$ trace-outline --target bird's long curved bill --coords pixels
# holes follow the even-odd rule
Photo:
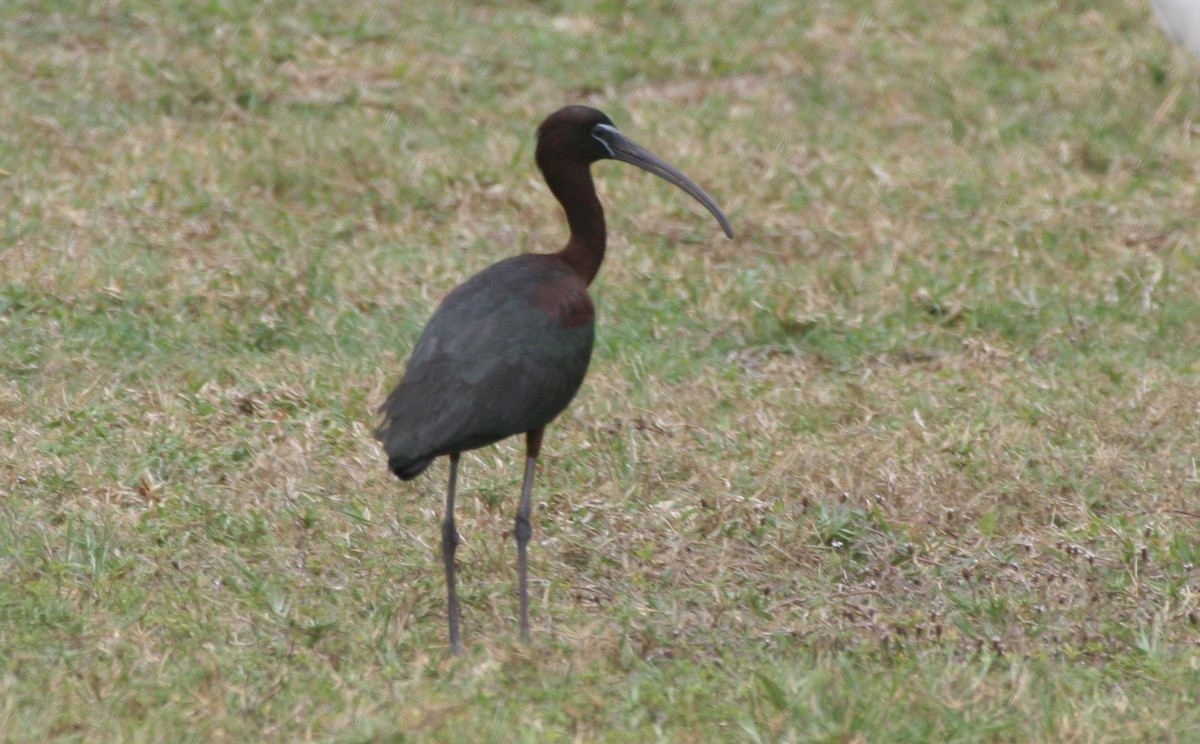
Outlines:
[[[716,218],[727,237],[734,238],[734,232],[727,218],[711,197],[680,171],[625,136],[614,128],[608,128],[606,142],[614,159],[631,164],[656,175],[683,190],[699,202]]]

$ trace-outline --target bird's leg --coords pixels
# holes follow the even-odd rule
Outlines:
[[[448,611],[449,637],[452,653],[460,656],[462,652],[459,635],[459,611],[456,590],[455,552],[459,542],[459,536],[456,529],[454,515],[454,506],[459,453],[451,453],[450,458],[450,469],[445,514],[442,526],[442,556],[444,564],[448,597]]]
[[[527,556],[527,545],[532,533],[531,521],[532,499],[532,487],[544,429],[540,428],[527,432],[527,452],[521,498],[516,518],[514,531],[518,545],[518,585],[520,616],[520,639],[526,643],[530,640],[528,617]]]

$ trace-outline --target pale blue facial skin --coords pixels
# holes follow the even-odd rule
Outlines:
[[[614,157],[614,153],[606,138],[598,136],[595,132],[598,130],[608,134],[610,138],[614,135],[620,136],[620,132],[614,127],[603,124],[597,124],[593,130],[593,137],[600,142],[608,153],[610,157]]]

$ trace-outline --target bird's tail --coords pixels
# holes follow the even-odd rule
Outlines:
[[[426,457],[415,460],[401,455],[397,455],[389,457],[388,464],[389,468],[396,476],[405,481],[412,480],[421,474],[432,462],[436,458],[430,457]]]
[[[424,454],[414,456],[412,444],[409,437],[403,436],[403,428],[393,419],[387,416],[374,433],[375,438],[381,443],[388,458],[389,469],[400,479],[406,481],[416,478],[431,464],[435,457]]]

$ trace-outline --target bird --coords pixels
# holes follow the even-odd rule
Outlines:
[[[415,344],[401,380],[378,410],[382,418],[374,434],[387,457],[388,469],[404,482],[418,477],[437,458],[447,456],[450,463],[440,544],[447,592],[448,638],[452,654],[462,654],[454,556],[460,541],[454,518],[458,464],[461,454],[519,434],[525,437],[525,467],[514,527],[517,549],[520,640],[529,642],[527,546],[531,537],[532,486],[545,428],[568,406],[584,380],[593,347],[596,310],[587,289],[599,271],[606,249],[606,223],[589,166],[600,160],[615,160],[636,166],[675,185],[708,209],[730,240],[735,236],[729,221],[713,199],[683,173],[625,136],[603,112],[587,106],[569,105],[550,114],[538,127],[535,160],[544,180],[564,212],[570,235],[563,249],[550,253],[523,253],[492,264],[450,291],[439,304]]]
[[[1156,18],[1168,37],[1176,44],[1184,48],[1194,55],[1200,56],[1200,0],[1150,0]],[[1158,123],[1175,104],[1181,92],[1183,83],[1177,80],[1154,115],[1154,121]]]

